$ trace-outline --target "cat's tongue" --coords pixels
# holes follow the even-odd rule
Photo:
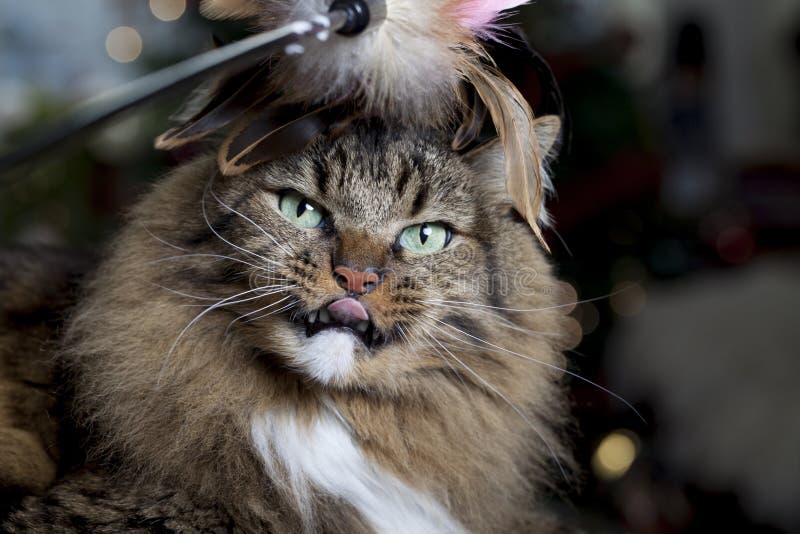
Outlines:
[[[344,325],[348,325],[358,323],[369,319],[369,315],[363,305],[357,300],[348,297],[336,301],[330,304],[327,309],[330,314],[335,320]]]

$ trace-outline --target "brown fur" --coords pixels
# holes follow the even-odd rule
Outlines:
[[[57,420],[61,409],[55,394],[59,373],[54,352],[65,311],[72,304],[80,272],[84,269],[84,261],[66,253],[39,249],[5,250],[0,256],[0,495],[8,499],[17,494],[43,492],[55,479],[61,452]]]
[[[193,533],[238,533],[243,532],[224,511],[202,504],[194,497],[178,490],[157,485],[145,485],[109,479],[101,470],[87,469],[65,477],[41,498],[26,498],[19,510],[11,514],[2,531],[12,533],[61,533],[90,532],[98,534],[170,532]]]
[[[251,420],[259,414],[291,409],[301,422],[310,422],[328,401],[343,415],[368,457],[410,485],[435,497],[465,526],[475,532],[550,531],[539,499],[559,481],[552,461],[571,464],[561,433],[568,409],[558,373],[551,366],[563,367],[569,324],[552,271],[527,225],[514,213],[504,191],[502,159],[492,147],[466,157],[455,156],[441,136],[377,128],[373,124],[236,178],[218,176],[211,158],[184,166],[163,181],[137,206],[87,290],[71,322],[63,356],[76,391],[76,418],[94,433],[95,457],[114,466],[111,475],[146,501],[149,487],[181,487],[190,497],[230,516],[245,531],[295,532],[308,522],[282,476],[268,476],[250,441]],[[356,371],[337,383],[318,383],[305,375],[294,359],[306,334],[293,320],[342,294],[332,275],[332,256],[352,264],[389,269],[384,283],[364,298],[376,326],[390,342],[371,352],[361,346]],[[302,230],[286,222],[277,210],[277,193],[291,187],[326,207],[335,230]],[[398,233],[409,224],[443,220],[454,230],[453,243],[436,255],[415,256],[394,246]],[[326,532],[368,532],[367,524],[349,504],[313,489],[313,523]],[[214,310],[178,335],[212,300],[244,292],[263,282],[264,267],[297,287],[285,293]],[[294,309],[257,321],[234,319],[290,294]],[[493,349],[451,329],[458,328],[498,346],[541,360],[545,365]],[[433,305],[428,299],[471,302],[485,308]],[[529,272],[525,287],[497,288]],[[487,306],[542,310],[528,313],[501,312]],[[27,510],[35,510],[38,501],[28,501]]]

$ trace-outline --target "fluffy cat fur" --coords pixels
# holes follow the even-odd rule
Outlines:
[[[445,532],[549,532],[556,528],[540,502],[571,463],[562,432],[569,412],[558,369],[566,365],[561,350],[571,344],[573,324],[552,270],[529,228],[514,210],[505,191],[502,151],[495,142],[463,156],[453,153],[443,135],[371,124],[355,126],[338,136],[319,139],[307,149],[232,178],[220,174],[211,156],[181,167],[163,180],[136,206],[73,310],[53,366],[67,371],[69,417],[87,432],[95,467],[62,479],[44,497],[26,497],[4,525],[7,531],[22,532],[54,520],[63,530],[132,531],[154,525],[181,531],[348,532],[435,530]],[[371,348],[353,340],[350,367],[337,374],[313,374],[303,318],[344,293],[331,272],[339,262],[386,269],[386,277],[376,289],[360,298],[385,343]],[[438,253],[420,257],[394,245],[404,226],[439,220],[453,229],[452,243]],[[326,228],[302,229],[288,222],[278,210],[278,197],[290,188],[323,206],[330,219]],[[497,280],[517,280],[526,273],[524,286],[496,284]],[[313,363],[327,365],[323,349]],[[338,342],[353,336],[339,332]]]
[[[64,429],[57,423],[65,409],[52,389],[62,381],[58,368],[54,363],[66,311],[72,304],[77,293],[80,276],[86,269],[86,259],[57,250],[43,254],[24,249],[4,250],[0,257],[0,514],[4,506],[16,497],[30,493],[41,493],[51,485],[57,476],[57,465],[62,462],[66,447],[62,445]]]

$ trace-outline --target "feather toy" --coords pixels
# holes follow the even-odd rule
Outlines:
[[[208,134],[236,122],[219,152],[220,171],[235,175],[279,155],[279,148],[287,146],[287,136],[295,136],[291,146],[301,146],[326,129],[321,122],[320,109],[329,123],[376,116],[386,120],[427,127],[443,128],[457,121],[460,125],[453,139],[453,149],[464,149],[476,140],[488,115],[503,143],[509,193],[516,209],[527,221],[545,247],[540,224],[548,222],[542,203],[548,186],[531,108],[515,86],[501,73],[478,39],[495,41],[502,28],[498,21],[505,11],[525,4],[526,0],[387,0],[382,23],[374,30],[356,38],[324,32],[291,52],[274,58],[268,66],[254,67],[249,88],[238,83],[221,82],[210,93],[211,100],[225,100],[220,109],[210,105],[157,140],[156,147],[168,149],[198,138],[198,127]],[[203,0],[200,10],[212,18],[253,18],[265,31],[281,27],[293,20],[313,20],[330,8],[325,0]],[[264,128],[256,143],[243,144],[240,137],[254,137],[254,122]],[[290,125],[279,129],[271,118],[280,114]],[[242,159],[235,147],[246,147],[248,154]],[[296,111],[297,117],[284,114],[287,105]]]
[[[547,125],[535,119],[529,103],[497,66],[486,48],[497,47],[507,29],[500,21],[507,10],[523,5],[525,0],[227,0],[201,0],[201,12],[212,18],[250,19],[261,32],[142,78],[80,109],[19,150],[0,157],[0,173],[41,154],[128,109],[180,87],[202,84],[203,88],[177,126],[157,138],[156,147],[168,150],[222,131],[227,133],[218,150],[219,168],[226,175],[236,175],[290,151],[301,149],[321,134],[335,132],[353,120],[375,118],[421,127],[454,128],[453,149],[461,151],[475,144],[486,123],[492,123],[503,144],[508,192],[516,210],[525,218],[545,247],[540,226],[548,220],[542,203],[549,186],[544,166],[545,155],[537,132]],[[532,68],[541,69],[535,60]]]

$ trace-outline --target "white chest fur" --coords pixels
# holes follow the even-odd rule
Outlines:
[[[310,526],[312,512],[308,498],[311,487],[348,501],[378,533],[461,533],[466,531],[441,505],[428,495],[414,489],[384,469],[368,460],[353,438],[345,422],[327,407],[310,425],[300,424],[292,413],[268,413],[253,419],[251,428],[253,441],[271,477],[280,480],[288,476],[289,485]]]

